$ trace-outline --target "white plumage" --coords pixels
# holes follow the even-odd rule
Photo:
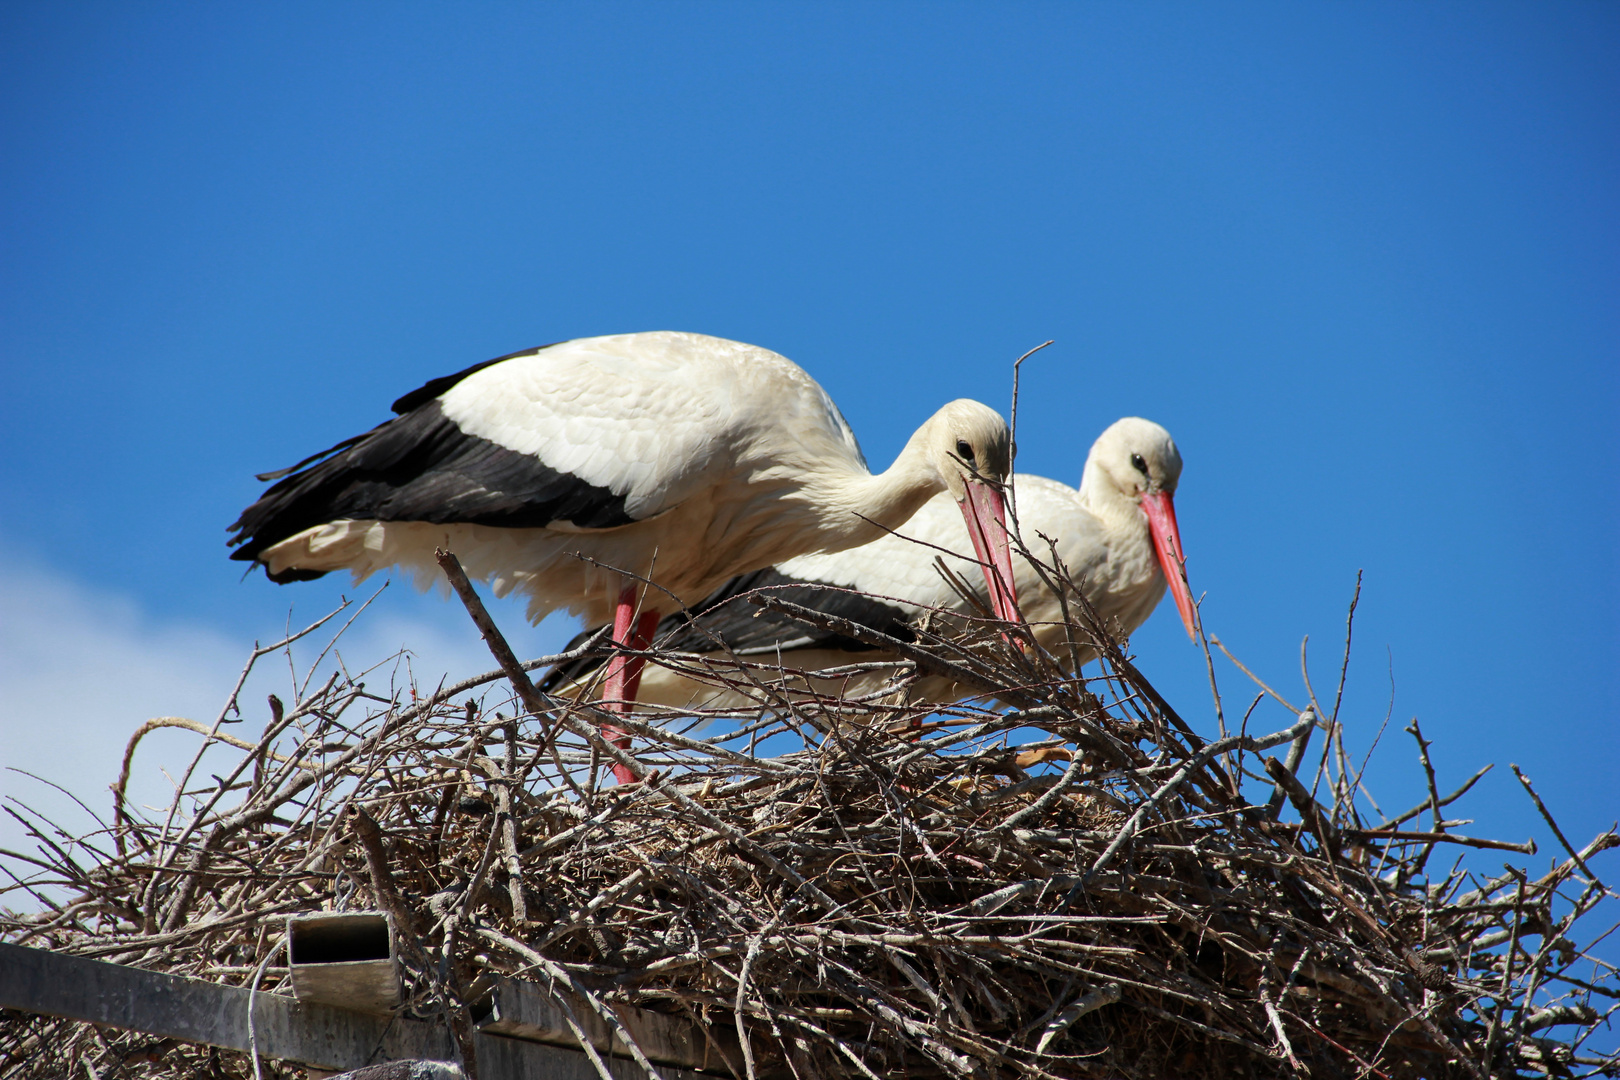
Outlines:
[[[657,515],[706,488],[759,480],[755,473],[768,468],[832,469],[860,475],[868,470],[854,435],[826,392],[797,365],[777,354],[751,345],[693,334],[646,333],[566,341],[476,372],[450,388],[439,398],[443,412],[461,431],[533,457],[588,484],[623,494],[626,513],[639,520]]]
[[[915,432],[889,470],[872,476],[849,427],[828,395],[797,365],[766,349],[698,334],[658,332],[576,340],[501,358],[434,381],[394,403],[396,418],[268,479],[279,479],[233,526],[234,558],[260,562],[274,580],[291,581],[347,569],[358,579],[392,565],[414,571],[420,583],[437,579],[436,548],[455,552],[470,575],[489,580],[498,594],[521,592],[535,620],[558,606],[614,626],[614,642],[639,648],[658,621],[657,610],[696,602],[734,575],[807,553],[855,547],[901,525],[936,493],[953,498],[986,554],[984,572],[1003,614],[1016,618],[1001,494],[1009,456],[1007,424],[988,407],[965,399],[948,403]],[[635,699],[639,664],[619,657],[610,665],[606,697],[621,704]]]
[[[1129,636],[1147,619],[1165,593],[1168,571],[1189,635],[1197,618],[1185,580],[1180,540],[1171,502],[1183,464],[1169,433],[1153,422],[1129,417],[1110,426],[1090,449],[1079,490],[1040,476],[1020,474],[1015,478],[1018,529],[1031,553],[1048,564],[1052,555],[1041,535],[1052,538],[1057,557],[1116,635]],[[935,498],[898,531],[854,550],[800,556],[739,584],[790,587],[795,583],[841,586],[867,593],[883,602],[870,603],[835,593],[794,590],[794,602],[827,609],[887,632],[930,609],[974,614],[933,565],[940,547],[962,554],[944,557],[947,565],[985,601],[962,521],[946,499]],[[822,633],[740,601],[731,601],[699,617],[705,630],[727,641],[740,656],[798,671],[818,671],[883,658],[881,653],[849,650]],[[1042,646],[1066,664],[1069,658],[1059,599],[1024,557],[1014,556],[1014,578],[1022,612]],[[741,698],[653,666],[644,673],[639,700],[648,705],[734,707],[748,704]],[[878,690],[887,675],[865,673],[816,684],[820,691],[856,695]],[[912,686],[912,696],[942,702],[962,696],[955,686],[940,678],[924,678]],[[674,647],[699,651],[714,647],[702,632],[677,626],[672,618],[665,623]],[[1081,663],[1095,658],[1094,650],[1081,648]]]
[[[599,623],[611,620],[620,591],[619,576],[574,556],[652,579],[682,602],[695,602],[733,575],[808,551],[837,550],[865,542],[904,522],[936,492],[963,500],[969,488],[996,484],[1005,470],[1007,434],[1000,416],[974,401],[952,401],[918,430],[889,471],[870,475],[855,437],[826,392],[797,365],[766,349],[696,334],[657,332],[568,341],[476,369],[389,424],[421,427],[419,444],[483,442],[485,453],[455,456],[455,445],[425,456],[417,444],[394,456],[426,458],[362,498],[349,493],[386,469],[366,460],[367,448],[393,437],[388,424],[273,487],[235,526],[246,544],[234,557],[256,559],[278,578],[348,570],[358,578],[395,565],[436,581],[435,547],[455,551],[471,575],[489,580],[498,594],[525,593],[534,620],[561,606]],[[538,498],[520,512],[526,485],[546,488],[554,513]],[[522,473],[533,468],[550,487]]]

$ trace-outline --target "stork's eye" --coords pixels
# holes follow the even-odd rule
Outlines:
[[[975,464],[975,456],[972,446],[964,440],[959,440],[956,445],[956,449],[957,455],[970,465]]]
[[[1139,454],[1133,454],[1131,457],[1131,464],[1145,477],[1149,476],[1148,467],[1143,457]]]

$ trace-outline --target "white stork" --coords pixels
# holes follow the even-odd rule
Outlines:
[[[953,400],[914,433],[890,469],[873,476],[847,423],[825,391],[797,365],[763,348],[696,334],[653,332],[574,340],[505,356],[431,382],[393,403],[395,418],[283,471],[259,477],[275,483],[232,525],[233,558],[262,564],[272,581],[289,582],[347,569],[357,580],[390,565],[406,568],[424,585],[437,578],[436,548],[455,551],[470,575],[490,581],[496,594],[523,593],[535,622],[557,607],[612,626],[617,646],[643,649],[669,604],[694,604],[735,575],[802,555],[857,547],[904,523],[937,493],[959,505],[1000,614],[1017,617],[1000,484],[1007,474],[1010,435],[1002,417],[977,401]],[[610,708],[628,709],[636,697],[639,665],[619,655],[610,665],[605,695]]]
[[[975,610],[942,577],[933,563],[939,548],[965,553],[967,536],[948,502],[937,497],[922,508],[900,532],[848,551],[803,556],[737,578],[692,610],[692,616],[672,615],[659,628],[662,646],[675,651],[712,652],[722,640],[735,655],[808,673],[884,657],[850,638],[809,628],[781,614],[734,599],[743,592],[766,587],[785,600],[842,617],[903,640],[913,640],[911,624],[927,608],[973,616]],[[1090,449],[1079,490],[1040,476],[1020,474],[1015,478],[1019,530],[1034,557],[1050,563],[1050,553],[1040,534],[1053,539],[1057,556],[1115,635],[1129,636],[1149,617],[1169,584],[1190,637],[1197,624],[1172,500],[1183,462],[1167,430],[1147,420],[1126,417],[1109,426]],[[1014,561],[1014,582],[1022,611],[1041,645],[1066,664],[1070,660],[1059,599],[1021,555]],[[655,666],[644,675],[639,701],[671,708],[747,706],[742,697]],[[877,690],[887,678],[880,671],[817,682],[819,691],[855,695]],[[950,681],[932,676],[912,685],[912,697],[944,703],[962,695]],[[553,672],[545,686],[561,690],[593,668],[590,662]],[[964,583],[976,562],[963,555],[945,561]],[[1080,649],[1080,663],[1096,658],[1094,649]],[[824,586],[847,588],[866,595],[830,590]]]

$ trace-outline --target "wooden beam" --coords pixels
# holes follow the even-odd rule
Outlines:
[[[82,1021],[243,1052],[249,1051],[248,989],[0,942],[0,1008]],[[261,1055],[330,1070],[349,1070],[391,1060],[456,1060],[455,1046],[443,1026],[403,1017],[381,1017],[322,1005],[301,1003],[290,997],[261,992],[254,999],[253,1019]],[[476,1037],[480,1080],[600,1080],[583,1052],[482,1031]],[[631,1059],[607,1058],[610,1073],[618,1080],[640,1080],[645,1074]],[[667,1066],[659,1070],[665,1080],[711,1080],[691,1071]]]
[[[717,1048],[697,1025],[669,1015],[625,1005],[612,1006],[621,1024],[651,1062],[731,1075],[724,1057],[741,1062],[735,1037],[726,1028],[716,1031],[721,1047]],[[531,983],[513,979],[496,979],[492,989],[492,1012],[479,1026],[479,1031],[574,1048],[579,1045],[564,1017],[561,1005],[551,993]],[[585,1001],[571,994],[567,995],[575,1017],[594,1048],[607,1053],[628,1056],[628,1050],[607,1024]]]
[[[0,1007],[96,1023],[190,1042],[243,1051],[249,1050],[248,1006],[250,990],[0,942]],[[303,1004],[288,996],[259,992],[254,1001],[254,1025],[261,1055],[332,1069],[351,1069],[379,1061],[407,1059],[455,1060],[453,1041],[441,1027],[413,1020],[374,1016],[317,1004]]]

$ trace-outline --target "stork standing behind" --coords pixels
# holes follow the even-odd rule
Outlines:
[[[783,599],[845,618],[905,641],[913,640],[911,623],[929,608],[971,617],[977,611],[942,577],[934,563],[939,548],[965,553],[967,546],[961,523],[945,499],[935,497],[896,534],[838,553],[806,555],[735,579],[684,616],[672,615],[658,628],[661,648],[707,654],[723,641],[733,654],[793,671],[815,672],[888,657],[853,639],[816,629],[735,598],[747,591],[767,587]],[[1125,417],[1106,429],[1089,451],[1078,490],[1044,477],[1021,474],[1016,477],[1018,526],[1032,555],[1046,563],[1052,557],[1041,535],[1053,539],[1056,555],[1113,634],[1127,637],[1148,618],[1169,586],[1190,637],[1197,623],[1172,499],[1182,470],[1182,459],[1167,430],[1147,420]],[[1070,661],[1060,600],[1025,558],[1017,557],[1013,575],[1020,606],[1040,644],[1067,666]],[[737,708],[753,704],[742,696],[656,666],[644,673],[640,699],[647,706]],[[854,696],[878,690],[889,676],[880,670],[813,681],[817,692]],[[911,685],[912,697],[942,703],[966,695],[947,679],[930,675]],[[550,689],[578,688],[593,664],[585,661],[554,672],[543,685]],[[974,564],[964,555],[944,559],[959,581],[972,583]],[[1096,658],[1095,650],[1082,644],[1077,657],[1082,664]],[[825,586],[844,587],[866,595],[828,590]],[[977,602],[991,611],[986,593]]]
[[[277,481],[231,525],[234,558],[262,564],[271,580],[284,583],[349,569],[357,580],[391,565],[412,571],[421,585],[437,579],[436,548],[454,551],[470,575],[490,581],[496,594],[523,593],[534,622],[558,607],[613,626],[613,642],[633,650],[644,648],[668,604],[694,604],[733,576],[810,552],[831,552],[863,544],[902,524],[938,493],[958,505],[974,545],[984,551],[984,577],[999,614],[1018,617],[1000,484],[1008,470],[1009,438],[1005,421],[987,406],[963,399],[947,404],[917,430],[888,471],[871,475],[854,436],[829,395],[797,365],[763,348],[691,333],[653,332],[573,340],[499,358],[431,382],[394,402],[395,418],[263,480]],[[628,709],[636,696],[641,665],[618,655],[611,661],[604,695],[610,708]]]

